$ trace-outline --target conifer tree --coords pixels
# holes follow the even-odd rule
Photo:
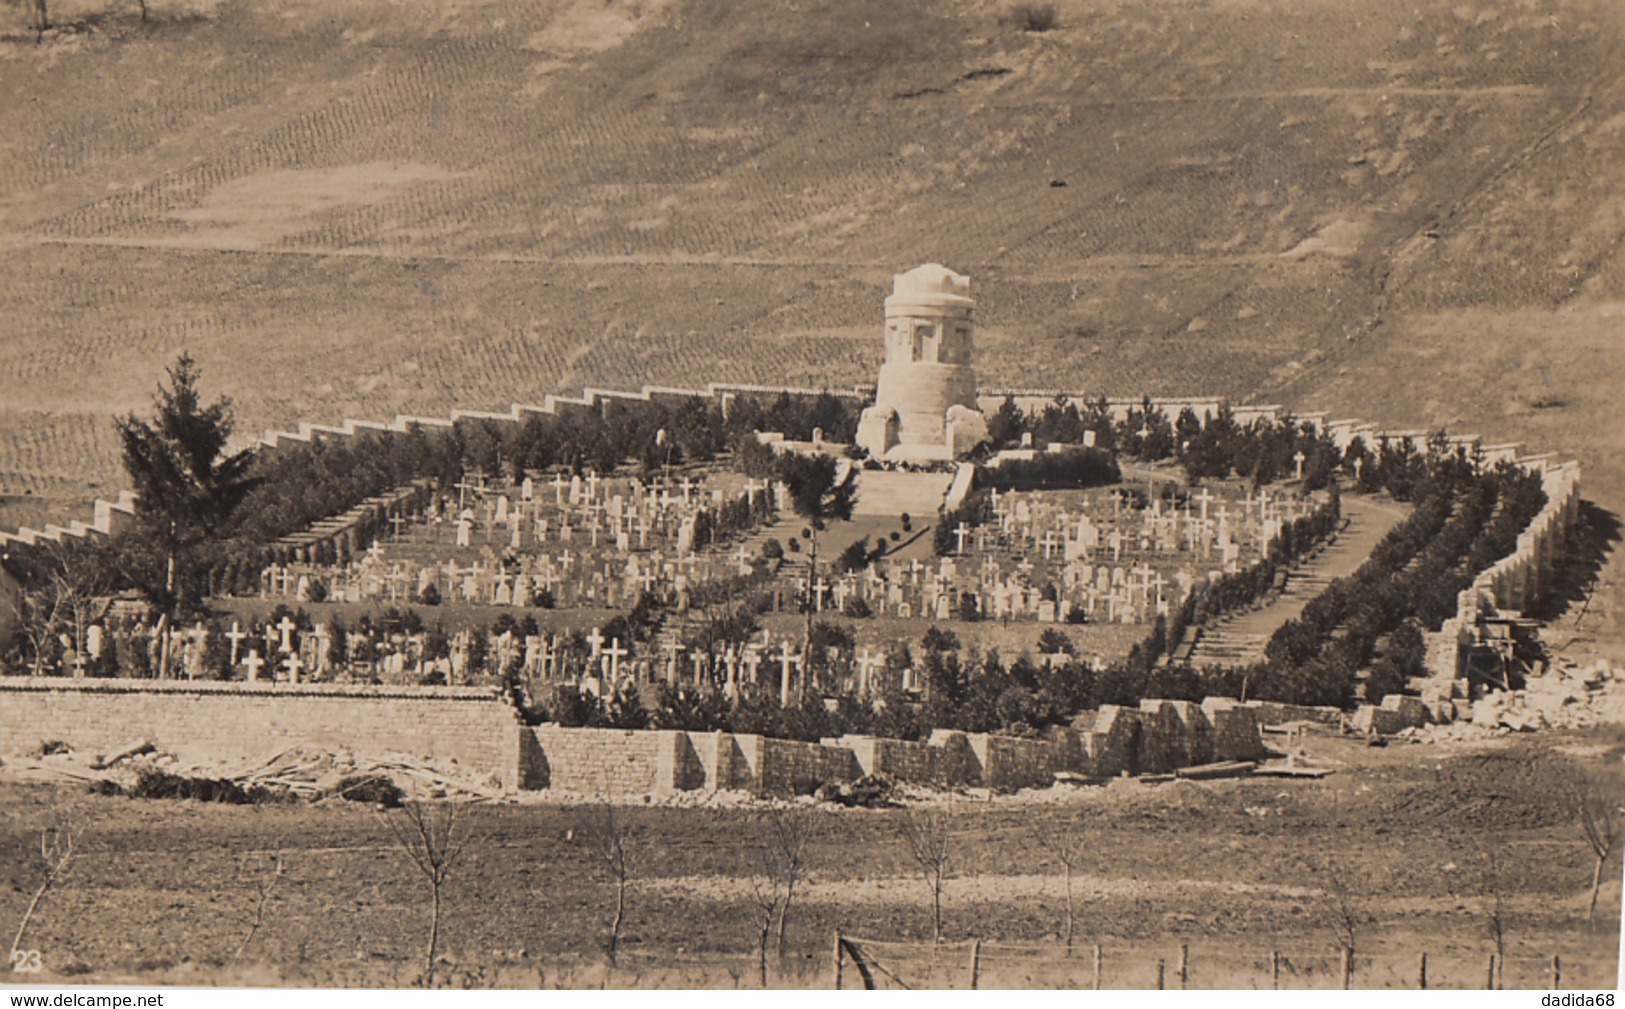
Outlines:
[[[117,421],[123,452],[123,462],[138,495],[136,510],[140,538],[160,548],[163,559],[163,577],[140,579],[144,592],[159,611],[160,675],[168,668],[168,634],[189,581],[188,554],[201,544],[220,535],[233,512],[258,481],[247,474],[255,456],[250,449],[228,455],[226,446],[235,426],[231,401],[224,396],[205,407],[198,389],[200,371],[194,359],[184,352],[167,372],[168,386],[160,385],[154,397],[155,416],[149,421],[133,413]]]

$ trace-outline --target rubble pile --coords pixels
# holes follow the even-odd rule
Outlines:
[[[169,798],[238,803],[345,800],[395,806],[406,798],[450,799],[460,801],[492,801],[504,796],[499,784],[454,766],[435,765],[398,756],[373,757],[301,745],[274,751],[235,765],[188,765],[169,753],[158,752],[150,742],[138,741],[108,756],[85,754],[59,744],[48,745],[31,761],[10,766],[7,771],[21,780],[84,783],[97,792],[141,798]]]
[[[1600,658],[1587,667],[1561,660],[1552,664],[1543,676],[1529,676],[1524,690],[1491,692],[1473,704],[1472,724],[1485,728],[1505,727],[1517,731],[1530,731],[1545,728],[1585,728],[1601,722],[1622,720],[1625,715],[1625,698],[1607,689],[1622,672]]]
[[[1610,722],[1625,722],[1625,691],[1614,686],[1625,682],[1625,672],[1600,657],[1588,665],[1561,659],[1554,661],[1542,675],[1529,677],[1523,690],[1491,691],[1473,701],[1456,700],[1454,706],[1458,721],[1452,726],[1437,726],[1422,730],[1408,730],[1400,735],[1437,737],[1442,734],[1462,738],[1472,734],[1531,731],[1543,729],[1577,729]]]

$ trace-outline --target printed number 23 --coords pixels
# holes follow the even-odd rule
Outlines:
[[[37,973],[42,970],[41,953],[37,950],[15,950],[11,952],[12,969],[13,973]]]

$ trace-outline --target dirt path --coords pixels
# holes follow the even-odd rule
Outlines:
[[[1265,643],[1278,627],[1301,614],[1305,606],[1333,580],[1351,574],[1364,562],[1378,542],[1409,512],[1408,507],[1398,502],[1350,494],[1343,499],[1342,510],[1348,522],[1332,545],[1291,570],[1285,590],[1262,607],[1228,617],[1204,629],[1191,657],[1194,664],[1243,664],[1263,660]]]

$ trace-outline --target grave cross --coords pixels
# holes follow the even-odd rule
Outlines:
[[[599,628],[594,627],[591,633],[587,636],[586,640],[591,648],[591,658],[596,659],[599,657],[605,639]]]
[[[780,653],[776,656],[781,666],[781,702],[784,707],[790,706],[791,671],[798,657],[796,653],[789,650],[788,641],[784,639],[781,643]]]
[[[611,646],[603,651],[603,655],[609,658],[611,680],[618,679],[620,659],[630,654],[628,649],[622,648],[618,637],[611,640]]]
[[[608,660],[610,685],[613,689],[619,682],[619,662],[621,658],[629,654],[629,650],[622,648],[618,637],[612,640],[611,647],[604,650],[603,654]],[[605,688],[603,666],[599,666],[599,698],[603,699]]]
[[[816,595],[816,606],[817,612],[823,612],[824,598],[830,588],[828,581],[822,576],[820,576],[814,586]]]
[[[868,693],[871,680],[874,670],[883,664],[884,659],[874,653],[867,646],[858,657],[859,677],[858,692],[860,696]]]
[[[251,636],[242,630],[238,622],[234,620],[231,631],[226,636],[231,642],[231,652],[230,665],[234,666],[238,664],[240,646],[240,642]]]
[[[1054,549],[1058,544],[1055,538],[1054,530],[1050,530],[1045,533],[1042,542],[1042,546],[1044,554],[1044,558],[1048,560],[1052,558]]]
[[[297,653],[290,653],[284,661],[283,665],[289,675],[289,682],[296,685],[300,682],[299,678],[300,672],[304,669],[304,664]]]
[[[247,668],[248,676],[248,682],[257,682],[260,670],[265,664],[265,660],[260,657],[257,650],[251,650],[248,657],[241,663]]]
[[[1303,476],[1303,468],[1306,457],[1304,453],[1300,448],[1293,457],[1295,465],[1295,479],[1301,480]]]
[[[283,619],[275,627],[280,633],[280,650],[289,652],[292,648],[290,634],[297,626],[288,615],[284,615]]]
[[[954,532],[957,539],[957,552],[963,555],[965,542],[970,532],[970,528],[965,522],[961,521]]]
[[[480,478],[480,482],[477,484],[471,482],[466,478],[455,486],[459,491],[459,511],[462,511],[466,506],[466,495],[468,491],[474,491],[483,493],[484,489],[483,477]]]

